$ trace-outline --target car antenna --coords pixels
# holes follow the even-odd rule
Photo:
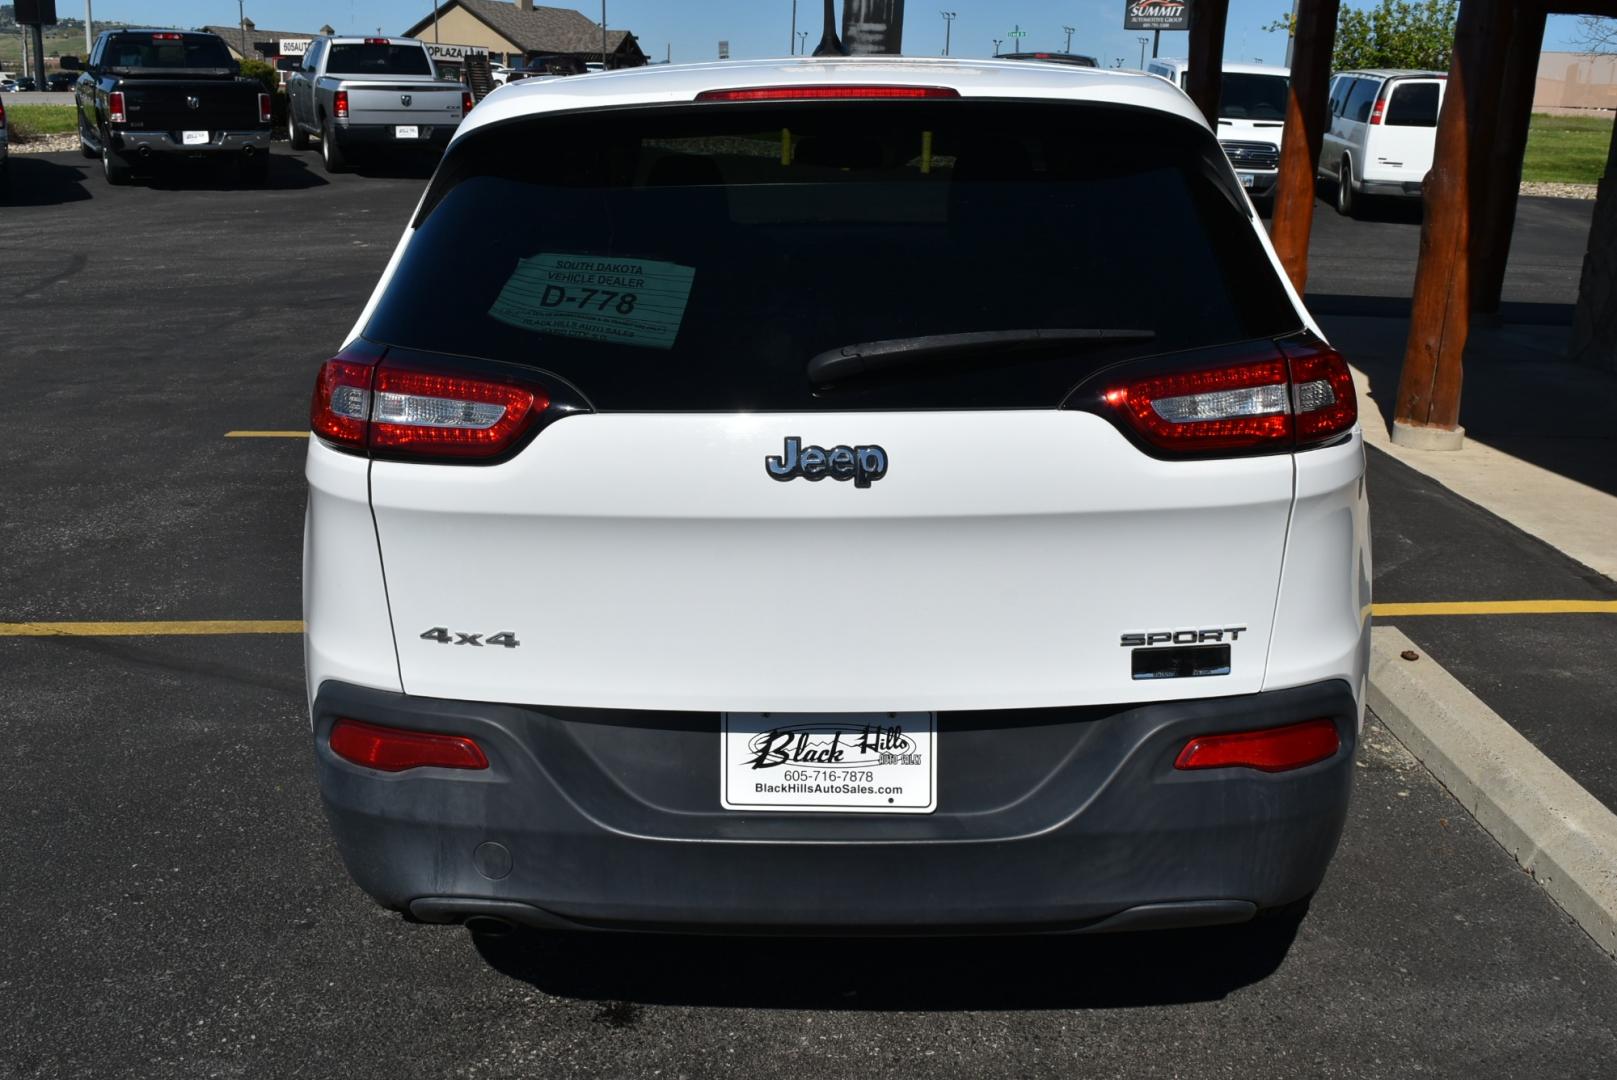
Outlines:
[[[834,0],[824,0],[824,28],[822,38],[811,54],[816,57],[827,56],[848,56],[848,50],[837,34],[834,4]]]

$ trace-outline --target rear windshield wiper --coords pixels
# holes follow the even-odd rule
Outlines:
[[[841,346],[815,355],[806,363],[806,376],[816,387],[826,387],[866,376],[937,361],[992,361],[1009,353],[1046,352],[1088,345],[1151,341],[1156,332],[1142,329],[1031,328],[909,337]]]

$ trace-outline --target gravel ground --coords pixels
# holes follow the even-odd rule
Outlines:
[[[1520,194],[1526,196],[1542,196],[1594,200],[1597,192],[1597,185],[1588,184],[1550,182],[1522,182],[1520,186]]]
[[[58,152],[77,150],[79,145],[76,133],[69,132],[32,137],[26,141],[11,140],[8,151],[12,154],[28,154]]]

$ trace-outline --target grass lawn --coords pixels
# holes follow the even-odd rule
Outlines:
[[[1604,170],[1613,130],[1613,120],[1608,116],[1553,116],[1534,113],[1531,119],[1523,170],[1523,180],[1596,184]]]
[[[15,104],[13,96],[9,95],[6,106],[12,137],[20,140],[39,135],[73,133],[76,129],[76,108],[71,105],[41,104]]]

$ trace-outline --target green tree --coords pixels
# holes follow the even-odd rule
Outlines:
[[[1337,70],[1357,68],[1414,68],[1447,71],[1450,65],[1459,0],[1380,0],[1376,7],[1364,8],[1343,7],[1339,13],[1332,66]],[[1267,26],[1265,30],[1295,33],[1292,17],[1289,13]]]

